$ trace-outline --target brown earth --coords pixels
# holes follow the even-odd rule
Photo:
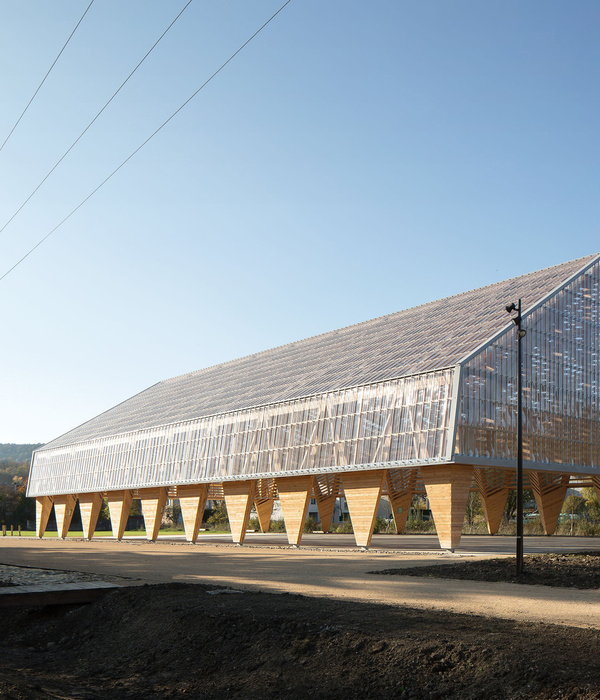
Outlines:
[[[116,699],[121,698],[211,698],[235,699],[278,698],[298,700],[314,696],[332,700],[412,698],[447,698],[469,700],[480,698],[565,698],[586,700],[600,697],[600,631],[495,619],[469,615],[285,594],[238,592],[209,585],[175,583],[115,588],[93,604],[68,607],[0,609],[2,668],[0,675],[0,698]]]
[[[504,582],[578,589],[596,589],[600,587],[600,553],[596,552],[573,554],[544,554],[524,556],[523,574],[517,575],[515,558],[501,558],[470,562],[464,562],[453,564],[387,569],[368,572],[377,575],[400,575],[495,582]]]

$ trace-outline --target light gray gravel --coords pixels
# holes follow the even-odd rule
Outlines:
[[[82,572],[13,566],[0,564],[0,584],[11,584],[15,586],[45,585],[52,584],[74,583],[96,581],[124,581],[126,577],[100,575]]]

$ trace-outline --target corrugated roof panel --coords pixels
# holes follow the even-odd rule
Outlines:
[[[425,372],[453,365],[506,326],[507,318],[504,305],[521,297],[525,311],[600,256],[593,255],[539,271],[303,340],[160,382],[51,442],[46,447],[57,447],[108,435],[293,399],[333,390]]]

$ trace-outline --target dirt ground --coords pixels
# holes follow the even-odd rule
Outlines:
[[[592,589],[600,588],[600,552],[581,552],[576,554],[552,554],[526,555],[524,559],[523,574],[517,575],[515,558],[496,558],[473,562],[463,562],[452,564],[428,566],[387,569],[368,572],[377,575],[398,575],[495,582],[504,582],[565,588]]]
[[[303,699],[313,696],[335,700],[362,698],[457,698],[553,698],[588,699],[600,697],[600,631],[504,620],[455,613],[282,594],[236,592],[210,585],[169,583],[114,589],[93,604],[72,607],[18,608],[0,610],[2,669],[0,673],[0,698],[113,699],[118,698],[270,698]]]

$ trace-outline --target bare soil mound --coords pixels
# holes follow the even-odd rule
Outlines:
[[[524,560],[524,571],[522,575],[516,575],[516,560],[512,558],[491,559],[480,561],[406,568],[400,569],[388,569],[368,572],[377,575],[401,575],[496,582],[507,582],[534,585],[541,585],[582,589],[596,589],[600,587],[600,552],[590,553],[525,555]]]
[[[600,698],[600,634],[596,631],[517,622],[448,613],[299,596],[243,592],[200,585],[169,584],[114,589],[94,603],[86,606],[0,609],[2,664],[0,675],[0,697],[20,699],[45,698],[114,700],[120,698],[283,698],[293,700],[316,696],[333,700],[378,699],[572,698],[583,699]]]

